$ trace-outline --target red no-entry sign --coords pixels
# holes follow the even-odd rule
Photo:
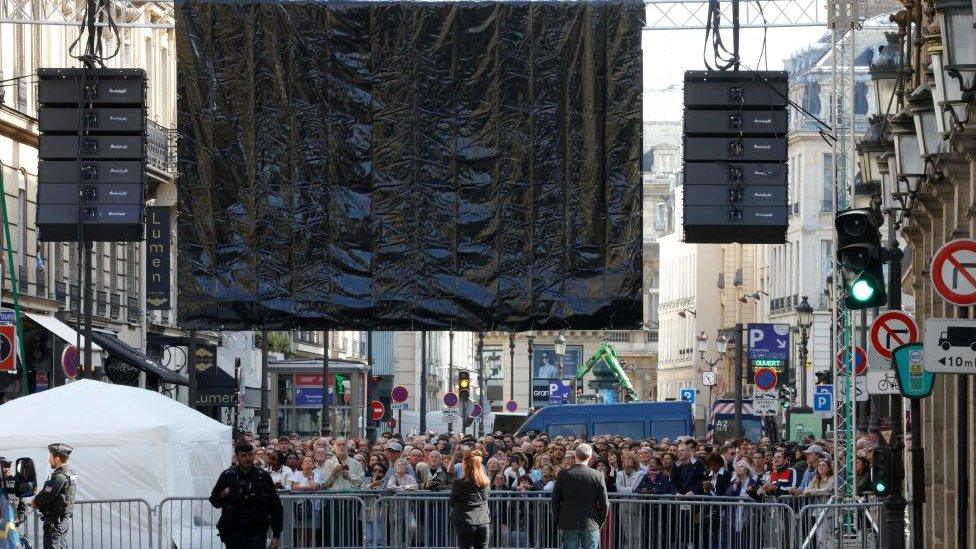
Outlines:
[[[919,330],[913,318],[901,311],[888,311],[875,318],[870,328],[870,343],[873,350],[886,360],[891,360],[893,350],[902,345],[919,342]]]
[[[957,239],[944,244],[935,254],[931,264],[930,273],[934,288],[948,302],[964,307],[976,305],[976,240],[966,239]]]
[[[370,416],[373,421],[378,421],[382,419],[385,414],[385,408],[383,404],[377,400],[373,400],[370,405]]]

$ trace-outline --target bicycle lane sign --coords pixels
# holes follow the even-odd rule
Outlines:
[[[871,395],[900,395],[900,390],[896,372],[892,369],[879,371],[868,371],[866,377],[867,394]]]
[[[939,249],[933,257],[930,270],[933,286],[942,298],[953,304],[965,307],[976,305],[976,240],[966,239],[957,239],[946,243]]]

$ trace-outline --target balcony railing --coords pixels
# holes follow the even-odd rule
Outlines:
[[[148,121],[147,128],[147,164],[151,167],[170,173],[177,173],[177,130],[173,128],[168,128],[152,121]]]

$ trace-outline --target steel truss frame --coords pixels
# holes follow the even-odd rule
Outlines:
[[[0,24],[14,24],[72,26],[79,25],[87,0],[0,0]],[[105,0],[112,12],[116,25],[121,28],[170,29],[174,28],[175,3],[171,0]],[[107,26],[104,22],[99,26]]]
[[[741,3],[739,7],[739,28],[775,28],[821,26],[826,26],[827,20],[824,0],[755,0]],[[708,19],[709,2],[705,0],[645,0],[647,11],[647,21],[644,31],[675,30],[705,30]],[[724,0],[719,6],[722,27],[732,28],[732,3]]]

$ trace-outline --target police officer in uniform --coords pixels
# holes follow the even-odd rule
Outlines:
[[[72,447],[63,443],[55,443],[48,446],[50,454],[49,463],[53,472],[34,499],[33,504],[40,512],[44,522],[43,529],[43,543],[44,549],[69,549],[68,535],[77,485],[77,478],[68,466],[67,462],[72,451]]]
[[[254,466],[254,446],[249,442],[241,438],[235,445],[236,465],[222,472],[213,489],[209,499],[213,507],[223,509],[217,526],[221,539],[228,549],[265,549],[269,525],[272,531],[271,549],[278,549],[280,545],[280,536],[283,526],[283,508],[274,484],[269,473]]]

